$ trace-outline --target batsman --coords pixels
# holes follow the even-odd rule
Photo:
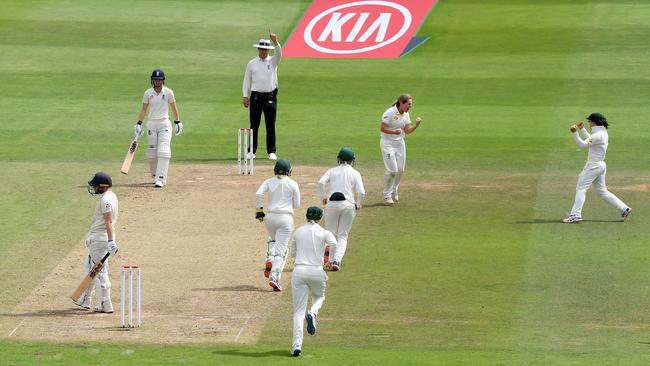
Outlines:
[[[276,291],[283,291],[280,282],[282,272],[286,263],[289,239],[294,228],[293,211],[300,206],[300,193],[298,185],[293,179],[289,178],[291,174],[291,165],[289,161],[284,159],[280,159],[275,162],[274,171],[275,176],[264,181],[256,192],[255,207],[256,207],[255,216],[260,222],[264,222],[270,238],[267,243],[267,250],[266,265],[264,275],[269,278],[269,285]],[[268,192],[268,201],[266,213],[263,207],[264,194]]]
[[[112,178],[106,173],[98,171],[88,183],[88,192],[92,195],[99,195],[99,200],[95,208],[89,232],[85,244],[88,251],[88,255],[84,262],[84,275],[89,275],[96,264],[103,260],[105,261],[103,266],[90,285],[77,300],[73,300],[75,304],[85,309],[90,309],[92,295],[94,290],[96,297],[95,312],[113,313],[113,307],[111,299],[111,283],[109,278],[108,261],[105,257],[107,252],[114,256],[118,250],[115,238],[115,230],[118,214],[118,198],[111,190]]]

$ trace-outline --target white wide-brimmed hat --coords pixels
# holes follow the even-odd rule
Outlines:
[[[255,44],[252,46],[256,48],[269,49],[274,49],[276,48],[272,45],[270,40],[264,39],[260,39],[258,43],[259,44]]]

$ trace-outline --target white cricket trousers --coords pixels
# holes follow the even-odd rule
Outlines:
[[[109,277],[109,258],[104,263],[103,267],[84,294],[82,296],[82,303],[86,296],[87,296],[89,300],[94,288],[97,301],[99,304],[103,301],[111,301],[110,295],[111,283]],[[107,240],[99,238],[95,238],[87,237],[85,244],[89,254],[85,259],[84,268],[84,275],[88,275],[96,263],[100,262],[103,257],[107,252]]]
[[[585,201],[586,191],[593,185],[598,196],[611,205],[615,207],[621,212],[628,206],[612,193],[607,190],[605,179],[606,175],[606,165],[604,161],[600,163],[587,163],[579,176],[576,188],[576,192],[574,204],[570,214],[581,217],[582,209]]]
[[[148,146],[146,154],[149,162],[151,174],[155,181],[159,180],[166,184],[168,173],[169,164],[171,157],[171,148],[172,128],[170,120],[166,119],[152,119],[147,121],[147,140]]]
[[[356,215],[355,205],[347,200],[342,201],[329,201],[324,210],[324,217],[326,229],[336,236],[337,243],[334,247],[334,252],[330,254],[331,262],[337,261],[336,262],[341,263],[343,257],[346,251],[349,233],[352,227],[353,222]]]
[[[325,299],[325,292],[328,276],[321,266],[296,265],[293,271],[291,284],[292,290],[292,297],[294,310],[293,323],[293,349],[302,349],[304,330],[304,324],[309,294],[311,294],[312,302],[310,313],[317,315]]]
[[[274,250],[274,256],[272,260],[272,267],[271,274],[279,281],[286,262],[288,244],[294,228],[294,224],[293,215],[289,214],[267,213],[264,218],[265,226],[271,239],[275,241]]]
[[[385,198],[391,197],[393,195],[397,195],[398,187],[405,169],[406,157],[406,146],[403,138],[399,140],[390,140],[381,138],[380,141],[380,146],[385,167],[384,188],[383,193]]]

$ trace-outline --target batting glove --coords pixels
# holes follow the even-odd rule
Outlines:
[[[175,121],[174,120],[175,126],[175,135],[180,135],[182,133],[183,129],[183,125],[181,121],[179,120]]]
[[[257,208],[255,212],[255,218],[261,222],[263,222],[265,215],[264,210],[263,212],[263,207],[259,207],[261,208]]]
[[[143,135],[142,128],[142,121],[138,120],[136,124],[135,125],[135,139],[136,139]]]
[[[115,256],[118,251],[118,247],[115,241],[113,240],[109,240],[107,245],[109,253],[114,256]]]

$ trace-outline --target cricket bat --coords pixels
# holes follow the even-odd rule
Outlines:
[[[85,277],[77,288],[70,296],[73,301],[77,301],[80,297],[84,291],[86,291],[91,284],[93,280],[102,269],[107,258],[108,258],[110,254],[108,251],[101,260],[100,262],[96,263],[94,267],[91,270],[89,274]]]
[[[121,173],[126,174],[128,174],[128,172],[130,168],[136,151],[138,146],[138,142],[136,137],[131,143],[123,162],[121,169]]]

